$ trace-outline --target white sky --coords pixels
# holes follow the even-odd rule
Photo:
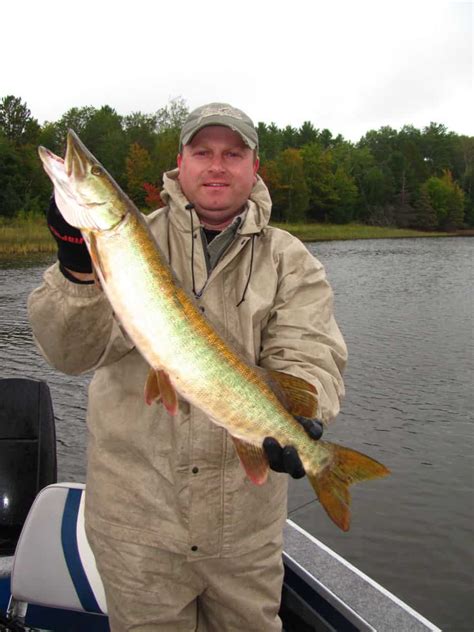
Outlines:
[[[239,0],[232,2],[201,0],[114,0],[83,0],[74,3],[63,0],[10,0],[2,5],[0,47],[0,98],[12,94],[23,99],[39,122],[56,120],[71,107],[109,105],[122,115],[137,111],[151,113],[167,104],[170,98],[183,97],[191,109],[210,101],[226,101],[246,111],[255,121],[298,127],[306,120],[356,142],[367,131],[387,124],[397,129],[406,123],[421,128],[433,121],[444,124],[453,131],[474,136],[473,79],[473,3],[430,0],[359,2],[300,0]]]

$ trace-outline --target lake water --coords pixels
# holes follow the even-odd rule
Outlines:
[[[335,528],[317,502],[306,480],[291,482],[289,511],[292,519],[442,628],[454,632],[474,631],[474,591],[473,526],[474,522],[473,413],[474,316],[473,281],[474,240],[467,238],[383,240],[314,243],[307,246],[325,265],[335,293],[336,317],[348,343],[350,358],[346,374],[347,393],[340,416],[326,433],[326,438],[359,449],[387,465],[393,474],[387,478],[352,487],[353,512],[352,528],[346,535]],[[25,306],[28,293],[39,284],[46,261],[0,262],[0,377],[27,376],[45,380],[50,384],[57,421],[59,480],[85,480],[85,421],[86,389],[90,377],[66,377],[49,368],[33,347]]]

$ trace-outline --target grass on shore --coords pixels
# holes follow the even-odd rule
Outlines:
[[[0,219],[0,255],[22,255],[40,253],[53,253],[57,250],[55,241],[50,234],[46,224],[44,216],[39,217],[29,218]]]
[[[289,232],[303,241],[355,240],[356,239],[379,239],[421,237],[439,237],[452,235],[452,233],[419,231],[411,229],[404,229],[389,227],[370,226],[366,225],[353,223],[341,225],[333,224],[319,224],[315,223],[309,224],[276,223],[272,222],[271,224]]]
[[[272,225],[283,229],[293,234],[303,241],[350,240],[361,239],[374,239],[420,237],[434,237],[451,236],[456,233],[426,232],[408,229],[402,229],[387,227],[368,226],[361,224],[334,225],[330,224],[306,224],[276,223],[272,222]],[[47,228],[44,216],[23,217],[10,219],[0,219],[0,255],[22,255],[40,253],[56,253],[56,245]]]

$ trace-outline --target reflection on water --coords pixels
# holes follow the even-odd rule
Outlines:
[[[306,481],[291,482],[290,517],[445,630],[456,632],[470,631],[474,629],[472,531],[474,512],[473,487],[473,402],[472,393],[473,359],[473,241],[467,238],[447,239],[385,240],[315,243],[308,247],[325,265],[335,293],[336,316],[348,344],[350,356],[346,377],[347,394],[340,417],[327,433],[327,438],[361,450],[386,464],[392,471],[391,477],[353,487],[353,523],[349,534],[340,533],[326,517]],[[0,265],[0,350],[1,374],[6,377],[26,375],[47,380],[51,388],[57,420],[59,477],[66,480],[85,480],[85,408],[88,377],[66,377],[50,369],[34,349],[24,307],[28,293],[39,284],[44,265],[31,263],[20,266]]]

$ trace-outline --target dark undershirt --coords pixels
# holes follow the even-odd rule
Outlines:
[[[218,235],[219,235],[221,231],[212,230],[207,228],[203,227],[203,230],[208,244]]]

